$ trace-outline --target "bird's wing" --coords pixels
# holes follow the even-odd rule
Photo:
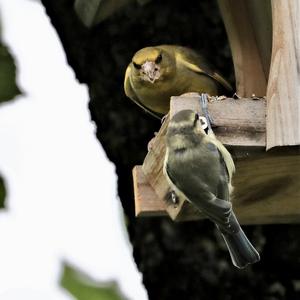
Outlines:
[[[212,70],[212,68],[207,64],[202,56],[192,50],[188,48],[178,46],[176,49],[175,53],[176,57],[176,61],[192,71],[196,73],[202,74],[207,76],[210,77],[216,81],[227,90],[229,91],[229,92],[233,90],[232,87],[228,81],[223,78],[220,74]]]
[[[224,199],[220,199],[211,191],[211,187],[207,183],[206,175],[203,171],[202,166],[197,166],[197,163],[193,164],[192,169],[185,164],[177,163],[170,165],[167,158],[164,167],[165,168],[164,172],[167,176],[169,181],[175,186],[174,191],[177,189],[199,209],[211,219],[225,228],[228,224],[228,220],[232,210],[232,204]],[[227,184],[225,177],[222,184]],[[219,156],[217,149],[215,154]]]
[[[160,116],[156,113],[143,105],[139,100],[133,88],[130,80],[131,66],[129,65],[126,70],[124,82],[124,88],[126,96],[128,97],[139,106],[144,110],[150,114],[154,117],[160,119]]]
[[[228,173],[229,179],[229,184],[231,185],[232,178],[233,174],[235,171],[235,165],[231,155],[224,145],[216,138],[213,132],[208,135],[209,141],[211,143],[215,145],[221,155],[226,167]]]

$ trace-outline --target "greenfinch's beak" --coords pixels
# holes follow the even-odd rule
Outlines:
[[[146,61],[143,65],[142,63],[141,70],[142,78],[146,81],[153,83],[160,77],[160,67],[154,62],[150,61]]]

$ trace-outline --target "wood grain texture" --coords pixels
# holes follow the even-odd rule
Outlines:
[[[260,96],[265,96],[266,92],[268,73],[268,69],[271,53],[266,53],[266,49],[270,49],[271,32],[269,8],[264,1],[257,2],[249,4],[248,2],[254,2],[246,0],[218,0],[219,6],[223,19],[227,33],[232,53],[235,71],[237,93],[242,97],[249,97],[253,94]]]
[[[292,0],[276,0],[272,2],[273,30],[273,41],[271,67],[268,85],[267,96],[267,149],[277,146],[300,145],[300,2]]]
[[[231,150],[236,164],[236,172],[233,179],[234,191],[232,198],[233,208],[241,224],[261,224],[284,223],[300,223],[300,148],[282,149],[275,149],[265,153],[264,148],[258,148],[254,150],[238,149],[234,147]],[[176,207],[169,203],[166,209],[171,218],[176,221],[188,221],[202,219],[205,217],[191,205],[188,201],[183,201]],[[160,204],[166,201],[159,197],[152,198],[152,202],[158,202],[154,205],[158,208]],[[148,202],[151,195],[146,195],[140,198],[142,202]],[[159,211],[158,215],[164,215],[162,211]],[[165,188],[166,194],[169,190],[168,187]],[[147,208],[147,204],[141,206]],[[144,213],[138,215],[148,215]],[[148,184],[152,189],[150,182]]]
[[[133,175],[134,188],[135,202],[135,212],[137,217],[152,216],[167,216],[166,210],[166,206],[164,202],[157,195],[150,184],[148,184],[147,180],[142,170],[141,166],[135,166],[132,171]]]
[[[247,224],[287,223],[300,223],[300,148],[296,147],[294,148],[281,148],[266,152],[262,149],[254,151],[250,149],[242,152],[248,153],[248,157],[244,156],[235,159],[236,165],[236,173],[233,179],[233,184],[235,188],[232,201],[235,210],[242,223]]]
[[[255,40],[256,41],[261,60],[263,69],[264,70],[265,78],[268,79],[270,67],[272,48],[272,17],[271,0],[247,0],[245,2],[246,8],[250,17],[252,27],[254,32]]]
[[[265,122],[266,110],[266,102],[263,98],[256,100],[245,98],[238,99],[226,98],[227,99],[214,101],[208,103],[208,110],[214,121],[214,131],[219,140],[225,145],[242,146],[251,146],[264,147],[266,144],[266,126]],[[201,113],[201,109],[199,105],[199,95],[195,93],[190,93],[177,97],[172,97],[171,104],[170,115],[171,117],[179,111],[183,109],[191,109]]]

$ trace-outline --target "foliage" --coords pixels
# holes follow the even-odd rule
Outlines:
[[[0,104],[3,102],[8,101],[12,99],[16,96],[20,94],[20,91],[16,83],[16,67],[12,56],[9,52],[8,48],[2,44],[0,39]],[[0,176],[0,209],[3,209],[5,206],[5,199],[6,193],[4,181]],[[0,37],[1,39],[1,27],[0,25]]]
[[[97,282],[81,271],[66,263],[65,262],[60,284],[73,295],[76,299],[81,300],[126,300],[120,293],[116,284],[117,283],[111,282],[101,283]]]
[[[5,200],[6,192],[3,178],[0,177],[0,209],[3,209],[5,206]]]
[[[0,42],[0,103],[6,101],[8,101],[12,99],[16,96],[20,94],[20,91],[16,83],[16,67],[12,56],[9,52],[8,48],[2,44]]]

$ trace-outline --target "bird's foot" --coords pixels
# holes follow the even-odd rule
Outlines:
[[[167,114],[162,117],[161,120],[161,124],[163,124],[167,118],[169,114],[168,112]]]
[[[212,130],[212,124],[214,123],[213,120],[208,111],[208,95],[204,93],[200,94],[200,105],[203,113],[207,121],[208,128],[211,132]]]
[[[241,99],[241,96],[239,95],[235,92],[232,97],[232,98],[236,100]]]
[[[171,200],[174,205],[177,205],[179,201],[178,197],[174,191],[172,191],[171,194]]]

